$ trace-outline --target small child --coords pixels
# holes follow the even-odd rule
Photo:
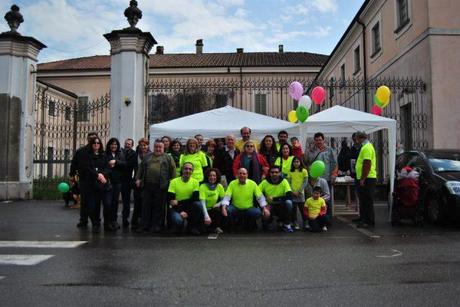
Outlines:
[[[293,156],[294,156],[300,159],[302,158],[303,154],[302,148],[299,139],[296,137],[291,137],[292,151]]]
[[[323,232],[327,231],[327,226],[329,223],[326,213],[327,208],[325,200],[321,196],[322,191],[321,187],[315,186],[313,189],[312,197],[308,198],[305,204],[303,212],[304,214],[304,218],[308,219],[309,227],[310,231],[314,232],[318,232],[322,230]]]
[[[293,157],[292,164],[290,172],[288,174],[287,178],[290,184],[293,195],[292,202],[293,200],[293,205],[292,214],[291,218],[292,226],[295,230],[299,230],[300,228],[297,222],[297,207],[301,213],[305,202],[305,196],[304,191],[308,183],[308,172],[303,166],[300,159],[297,157]],[[306,223],[302,215],[303,222]]]
[[[71,179],[71,186],[69,191],[65,193],[63,193],[63,197],[65,202],[65,207],[68,207],[72,209],[79,209],[80,207],[80,192],[77,180]],[[70,201],[73,201],[73,205],[69,205]]]

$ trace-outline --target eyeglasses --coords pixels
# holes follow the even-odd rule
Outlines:
[[[245,147],[251,148],[255,146],[253,145],[245,145]]]
[[[185,170],[193,170],[193,168],[185,167],[187,168],[182,168]]]
[[[93,144],[99,144],[100,145],[102,143],[98,142],[94,142]]]

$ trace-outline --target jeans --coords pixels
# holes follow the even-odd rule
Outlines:
[[[262,216],[261,210],[258,208],[253,207],[248,209],[239,209],[237,208],[233,205],[229,205],[227,208],[227,212],[229,217],[233,219],[237,218],[246,217],[256,220]]]
[[[358,193],[360,209],[360,217],[363,222],[370,225],[375,225],[374,204],[374,194],[376,183],[376,178],[369,178],[364,181],[364,186],[360,186],[358,181]]]
[[[284,200],[280,201],[274,201],[269,205],[271,214],[273,216],[277,216],[280,221],[285,225],[291,223],[292,217],[293,205],[291,200]]]
[[[188,216],[187,220],[190,228],[199,228],[203,221],[203,215],[201,203],[198,201],[193,202],[189,201],[181,201],[178,205],[170,209],[170,218],[172,226],[177,230],[181,230],[184,226],[185,220],[180,214],[182,212],[186,212]]]
[[[131,193],[133,185],[133,181],[123,181],[121,184],[121,193],[123,206],[122,213],[122,221],[126,223],[129,219],[130,213],[130,203]]]
[[[159,188],[159,185],[145,185],[143,189],[142,199],[142,208],[141,225],[144,230],[158,229],[159,230],[163,228],[165,223],[165,210],[167,198],[167,190],[163,190]]]

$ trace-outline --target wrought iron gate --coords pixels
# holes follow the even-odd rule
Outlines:
[[[35,94],[35,134],[33,150],[34,174],[34,198],[51,197],[56,194],[55,184],[62,180],[68,175],[73,154],[77,148],[86,144],[86,136],[89,131],[96,131],[104,143],[108,140],[110,128],[110,98],[108,94],[89,102],[88,97],[78,97],[70,93],[57,90],[47,85],[37,83],[37,88]]]

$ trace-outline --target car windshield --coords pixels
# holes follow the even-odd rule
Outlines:
[[[432,167],[435,172],[460,172],[460,161],[456,160],[441,158],[430,158],[429,161]]]

